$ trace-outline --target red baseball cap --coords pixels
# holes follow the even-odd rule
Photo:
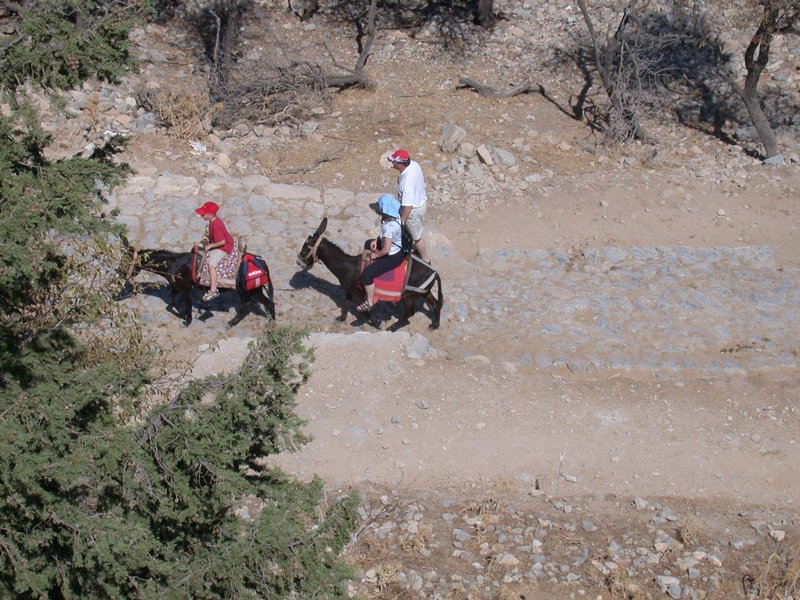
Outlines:
[[[411,159],[409,153],[404,150],[398,150],[391,154],[388,158],[389,161],[395,163],[409,163]]]
[[[210,201],[205,203],[200,207],[194,211],[200,216],[211,215],[216,215],[219,209],[219,205]]]

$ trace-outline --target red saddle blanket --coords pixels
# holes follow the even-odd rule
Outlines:
[[[376,277],[374,281],[375,286],[374,301],[380,301],[397,302],[400,298],[405,286],[408,261],[404,259],[399,266],[394,269]]]

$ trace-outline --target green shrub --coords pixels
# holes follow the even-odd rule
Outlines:
[[[153,380],[154,359],[163,359],[133,314],[115,299],[123,287],[119,238],[123,230],[106,211],[104,193],[123,181],[130,169],[114,160],[123,143],[115,137],[88,156],[49,161],[44,154],[50,140],[24,94],[27,82],[64,89],[92,76],[115,79],[131,64],[127,49],[127,31],[148,5],[78,1],[34,3],[19,19],[20,38],[0,42],[0,140],[0,396],[0,598],[40,599],[45,598],[344,598],[348,571],[337,557],[355,528],[357,498],[351,494],[324,505],[321,480],[305,484],[263,464],[264,457],[303,444],[302,422],[294,412],[295,393],[308,377],[312,353],[304,347],[304,333],[268,324],[238,373],[180,387],[171,384],[171,401],[149,413],[143,408],[150,389],[166,390],[167,383]]]
[[[105,0],[47,0],[31,4],[17,14],[19,37],[2,41],[0,45],[0,86],[13,89],[29,80],[49,88],[68,89],[91,77],[117,81],[135,61],[129,52],[128,35],[132,27],[153,16],[153,4],[148,0],[136,0],[124,4]]]

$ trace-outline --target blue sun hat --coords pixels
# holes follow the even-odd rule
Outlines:
[[[395,197],[389,194],[382,194],[378,199],[378,201],[370,204],[370,208],[371,208],[381,215],[385,215],[396,219],[400,217],[399,211],[400,209],[400,203]]]

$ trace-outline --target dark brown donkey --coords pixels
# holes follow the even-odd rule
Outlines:
[[[182,298],[185,306],[184,324],[188,326],[192,321],[192,301],[191,294],[193,287],[199,287],[192,282],[191,265],[194,254],[190,252],[177,252],[156,249],[136,250],[124,241],[131,261],[126,277],[129,281],[142,270],[163,276],[172,287],[167,308],[180,316],[175,301],[178,295]],[[236,325],[247,315],[248,309],[254,301],[262,303],[272,320],[275,320],[274,288],[267,268],[268,285],[247,291],[238,290],[242,304],[234,318],[227,323],[231,326]]]
[[[312,267],[316,261],[322,262],[339,281],[345,292],[345,302],[338,320],[344,321],[354,300],[359,303],[366,297],[363,286],[359,283],[361,256],[347,255],[339,246],[322,237],[327,225],[327,217],[322,220],[316,231],[304,242],[297,259],[298,266],[308,269]],[[408,324],[410,316],[414,314],[416,301],[424,297],[434,312],[429,329],[439,328],[441,311],[443,304],[442,284],[439,274],[431,267],[420,260],[411,260],[409,267],[411,271],[400,299],[403,305],[403,316],[391,327],[392,331]],[[434,284],[438,286],[438,296],[433,293]]]

